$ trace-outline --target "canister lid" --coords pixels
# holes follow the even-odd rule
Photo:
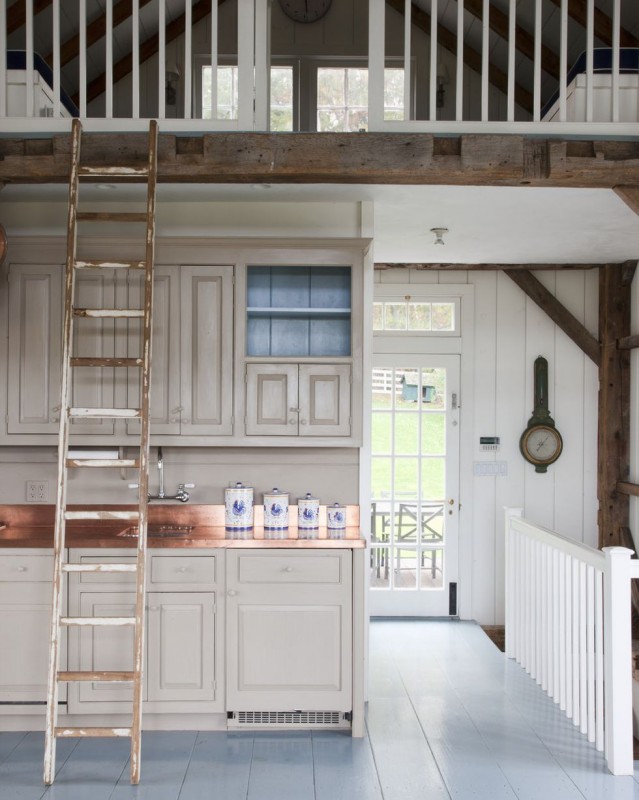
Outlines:
[[[253,487],[246,486],[241,482],[236,482],[235,485],[228,487],[227,490],[252,490]]]
[[[263,497],[269,497],[276,496],[281,497],[288,496],[288,493],[279,489],[276,487],[269,492],[265,492]]]
[[[303,498],[299,498],[300,500],[309,501],[318,501],[318,498],[314,497],[311,492],[307,492]]]
[[[339,502],[335,502],[331,507],[336,509],[345,508],[345,506],[340,504]]]

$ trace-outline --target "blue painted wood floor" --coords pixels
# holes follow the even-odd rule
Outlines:
[[[357,741],[342,733],[268,733],[146,732],[143,737],[142,783],[136,788],[128,784],[128,740],[61,740],[58,744],[56,783],[47,789],[41,784],[43,735],[39,733],[0,733],[0,800],[127,800],[141,797],[150,800],[422,800],[515,800],[639,800],[639,770],[634,777],[613,777],[607,773],[603,759],[520,668],[502,655],[478,626],[471,623],[424,621],[380,621],[371,624],[370,686],[366,738]]]

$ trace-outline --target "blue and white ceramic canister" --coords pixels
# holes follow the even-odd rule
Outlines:
[[[252,530],[253,526],[253,488],[244,486],[240,481],[233,486],[225,489],[225,527],[227,531],[243,531]]]
[[[331,506],[327,506],[327,528],[330,530],[345,530],[346,526],[346,507],[336,502]]]
[[[307,493],[304,498],[298,498],[298,530],[315,530],[319,528],[319,499],[312,496],[311,493]]]
[[[277,487],[270,492],[264,494],[264,530],[284,530],[288,528],[289,505],[289,497],[288,493],[280,491]]]

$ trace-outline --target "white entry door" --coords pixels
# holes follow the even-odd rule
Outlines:
[[[457,614],[459,483],[459,442],[460,420],[459,401],[460,357],[456,355],[379,355],[373,355],[372,397],[371,484],[370,613],[381,616],[448,616]]]

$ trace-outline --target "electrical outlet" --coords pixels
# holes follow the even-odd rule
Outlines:
[[[26,501],[33,503],[46,503],[48,500],[48,482],[41,480],[28,480],[26,483]]]

